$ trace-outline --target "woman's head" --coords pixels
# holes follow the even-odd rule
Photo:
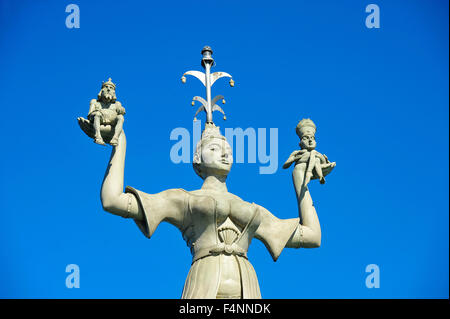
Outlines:
[[[201,139],[198,143],[196,149],[193,159],[193,167],[196,173],[203,179],[209,176],[226,177],[231,169],[232,163],[233,163],[232,150],[225,137],[220,134],[219,128],[211,124],[207,123]]]

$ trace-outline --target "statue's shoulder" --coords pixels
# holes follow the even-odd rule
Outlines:
[[[227,195],[229,196],[230,200],[242,203],[245,203],[252,204],[244,200],[238,196],[232,193],[228,193]]]
[[[199,190],[193,190],[189,191],[183,190],[186,192],[190,195],[201,195],[203,194],[201,189],[197,189]]]
[[[171,199],[180,199],[185,197],[189,195],[189,192],[181,188],[172,188],[174,189],[169,189],[162,191],[155,195],[161,195],[166,196]]]
[[[218,194],[216,193],[209,192],[201,189],[196,189],[198,190],[193,190],[189,191],[183,190],[184,191],[188,194],[188,197],[198,198],[199,197],[208,197],[212,198],[217,199]]]
[[[93,98],[90,102],[89,112],[88,117],[93,113],[96,111],[101,110],[102,107],[100,102],[98,100],[94,99]]]
[[[216,200],[223,201],[223,200],[243,204],[247,203],[247,204],[251,205],[251,203],[249,203],[243,200],[239,197],[231,193],[224,193],[207,191],[200,189],[196,190],[188,191],[182,190],[185,191],[189,196],[196,197],[204,197],[204,196],[213,198]]]
[[[236,195],[231,193],[228,193],[228,197],[231,205],[233,206],[231,207],[240,207],[240,209],[250,209],[257,204],[247,201]]]
[[[188,199],[187,192],[182,189],[169,189],[162,191],[158,193],[147,193],[136,189],[130,186],[126,186],[126,193],[130,193],[134,195],[140,204],[144,211],[150,212],[151,211],[155,212],[155,210],[161,212],[159,213],[164,214],[169,211],[176,211],[180,212],[185,210],[187,206]]]
[[[326,162],[326,156],[323,155],[325,154],[320,154],[322,153],[316,151],[316,157],[320,158],[322,161],[322,162]]]
[[[181,199],[187,196],[189,194],[186,190],[179,188],[170,189],[164,190],[158,193],[152,193],[152,194],[141,191],[129,186],[126,187],[126,192],[128,193],[132,193],[136,195],[141,198],[147,199],[162,198],[173,200]]]
[[[111,103],[111,106],[116,108],[118,110],[122,108],[123,108],[123,107],[120,101],[113,101],[115,102]]]
[[[122,115],[126,113],[125,109],[122,105],[120,101],[115,101],[114,104],[114,106],[118,114],[122,114]]]

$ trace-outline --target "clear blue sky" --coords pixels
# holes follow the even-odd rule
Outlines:
[[[285,249],[275,264],[261,242],[253,240],[248,257],[257,271],[263,298],[449,298],[449,214],[448,1],[259,1],[77,1],[81,15],[79,30],[65,27],[67,1],[0,1],[0,89],[2,148],[0,159],[0,298],[179,298],[192,258],[177,228],[162,223],[151,240],[145,239],[133,222],[102,211],[99,192],[111,148],[96,145],[79,129],[76,118],[87,114],[90,100],[97,95],[101,82],[110,77],[117,83],[117,97],[127,109],[125,128],[128,141],[125,183],[151,194],[170,188],[198,189],[202,184],[189,163],[176,165],[170,161],[170,132],[178,126],[192,130],[193,107],[189,104],[193,95],[205,95],[201,84],[193,79],[183,86],[179,80],[184,71],[200,68],[200,49],[205,45],[212,46],[218,70],[232,73],[237,86],[230,88],[225,80],[214,85],[212,93],[225,95],[228,121],[216,120],[221,127],[279,128],[279,170],[274,175],[259,175],[259,164],[235,164],[228,179],[228,189],[245,200],[262,205],[281,218],[297,217],[296,203],[290,172],[281,169],[282,163],[299,142],[294,129],[299,119],[310,116],[318,126],[318,149],[338,164],[323,186],[314,181],[310,188],[322,226],[322,246],[318,249]],[[381,29],[365,28],[365,6],[375,2],[381,9]],[[365,266],[376,263],[380,269],[380,289],[365,288]],[[80,289],[65,288],[66,264],[80,265]]]

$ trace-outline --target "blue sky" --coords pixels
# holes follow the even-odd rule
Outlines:
[[[162,223],[151,240],[146,239],[132,222],[102,211],[99,192],[111,149],[94,144],[79,128],[75,118],[87,115],[90,100],[97,95],[102,81],[110,77],[117,83],[117,96],[127,110],[124,127],[128,142],[125,183],[151,194],[170,188],[198,189],[202,185],[189,164],[173,164],[169,157],[171,147],[170,132],[178,126],[192,130],[193,107],[189,104],[193,95],[205,95],[200,82],[191,79],[183,86],[179,79],[186,70],[200,70],[200,49],[207,44],[213,48],[218,70],[231,73],[237,85],[231,89],[225,80],[214,85],[213,94],[225,94],[227,122],[217,117],[216,123],[223,128],[277,128],[279,168],[275,174],[259,175],[259,163],[234,164],[228,180],[228,190],[246,200],[262,205],[281,218],[297,217],[296,202],[290,174],[280,166],[299,142],[294,129],[300,118],[311,117],[317,124],[318,149],[338,164],[324,186],[314,181],[310,187],[322,226],[322,246],[318,249],[285,249],[275,264],[261,242],[253,240],[248,256],[257,273],[263,298],[449,298],[449,238],[448,1],[440,1],[234,1],[0,1],[0,99],[2,107],[1,203],[0,240],[0,298],[179,298],[192,258],[177,228]],[[366,6],[375,2],[380,8],[381,28],[366,29]],[[76,3],[80,9],[80,29],[66,29],[66,5]],[[67,264],[80,266],[80,289],[68,289],[65,285]],[[376,263],[380,269],[380,289],[367,289],[365,267]]]

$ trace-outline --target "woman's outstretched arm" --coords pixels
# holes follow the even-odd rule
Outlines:
[[[124,193],[124,172],[126,148],[126,138],[123,130],[119,136],[118,145],[113,148],[110,160],[106,171],[101,190],[101,201],[104,210],[119,216],[141,220],[143,219],[143,213],[134,195],[130,193]]]
[[[297,198],[300,221],[300,224],[288,242],[286,247],[294,247],[315,248],[320,246],[321,242],[321,232],[320,223],[315,208],[314,208],[312,199],[307,186],[303,186],[303,181],[306,167],[300,164],[294,168],[293,175],[293,180]]]

